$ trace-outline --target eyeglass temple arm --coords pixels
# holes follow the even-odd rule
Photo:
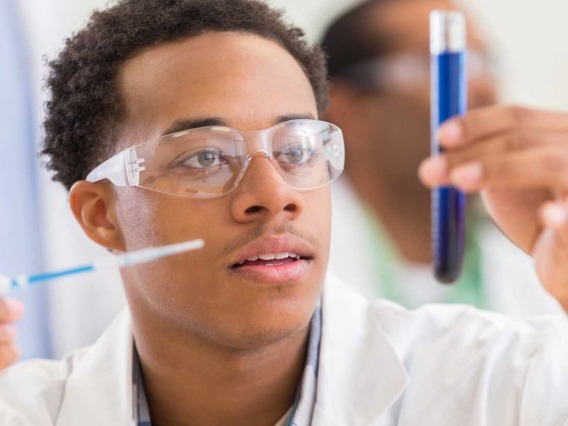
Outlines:
[[[107,179],[117,186],[137,186],[139,183],[139,173],[145,169],[141,165],[145,159],[138,159],[132,149],[127,150],[119,153],[105,161],[88,174],[86,180],[90,182],[96,182],[102,180]]]

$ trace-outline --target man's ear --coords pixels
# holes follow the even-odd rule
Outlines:
[[[95,183],[84,181],[77,181],[70,190],[70,206],[75,218],[87,236],[96,243],[108,249],[124,252],[125,248],[124,240],[118,224],[115,206],[115,196],[110,183],[105,181]]]

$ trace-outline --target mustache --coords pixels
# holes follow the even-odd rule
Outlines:
[[[286,223],[275,227],[267,224],[263,225],[252,230],[248,233],[234,239],[226,244],[222,250],[222,254],[227,256],[235,251],[252,243],[255,241],[264,237],[286,235],[291,235],[302,239],[310,244],[316,252],[320,245],[318,240],[312,235],[297,228],[290,223]]]

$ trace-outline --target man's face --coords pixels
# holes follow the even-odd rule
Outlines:
[[[376,8],[369,17],[371,36],[384,40],[388,48],[387,53],[381,57],[385,65],[385,84],[376,90],[358,96],[359,110],[367,117],[358,121],[364,128],[357,129],[357,134],[366,136],[365,143],[372,152],[373,166],[383,172],[383,178],[395,185],[399,184],[407,190],[414,188],[422,193],[427,202],[429,194],[418,182],[416,171],[421,160],[428,156],[430,143],[429,14],[434,9],[450,10],[456,8],[448,0],[398,0],[384,3]],[[468,100],[470,109],[486,106],[495,102],[495,89],[492,76],[481,70],[475,74],[471,72],[468,84]],[[469,62],[473,70],[479,71],[479,63],[476,59],[485,58],[486,50],[474,27],[468,22],[468,49],[480,55],[469,55]],[[349,144],[348,125],[344,128],[346,139]]]
[[[134,316],[161,323],[174,331],[189,332],[228,347],[249,348],[294,334],[307,325],[320,293],[327,265],[330,233],[330,187],[307,191],[296,191],[289,188],[265,156],[257,155],[237,188],[228,195],[213,199],[179,198],[139,188],[117,188],[117,215],[123,239],[128,250],[203,238],[206,247],[199,251],[172,257],[123,272],[127,295]],[[127,62],[120,75],[121,92],[127,111],[122,149],[158,137],[181,122],[211,120],[242,131],[266,129],[274,125],[285,116],[317,116],[316,101],[307,77],[293,57],[276,43],[256,36],[234,33],[207,33],[200,36],[153,48]],[[277,266],[266,266],[283,261],[256,261],[237,267],[238,262],[264,254],[275,254],[285,252],[301,255],[303,259]]]

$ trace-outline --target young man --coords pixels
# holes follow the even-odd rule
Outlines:
[[[203,237],[205,249],[123,271],[129,307],[93,347],[76,352],[62,362],[32,361],[7,370],[0,375],[0,423],[34,425],[271,425],[560,424],[568,419],[568,324],[564,316],[525,324],[464,308],[429,307],[412,313],[385,301],[371,305],[326,274],[330,232],[330,184],[343,165],[342,135],[336,127],[316,120],[326,105],[324,62],[320,50],[303,43],[301,31],[284,25],[278,13],[253,0],[124,0],[108,10],[95,14],[87,27],[70,40],[52,68],[44,150],[57,179],[70,188],[70,207],[88,237],[116,253]],[[441,136],[452,153],[422,165],[422,180],[433,186],[450,180],[468,190],[485,189],[495,219],[513,240],[533,254],[545,287],[568,309],[568,276],[563,258],[568,255],[566,205],[553,199],[550,191],[565,189],[568,151],[563,143],[565,116],[498,107],[449,124]]]

